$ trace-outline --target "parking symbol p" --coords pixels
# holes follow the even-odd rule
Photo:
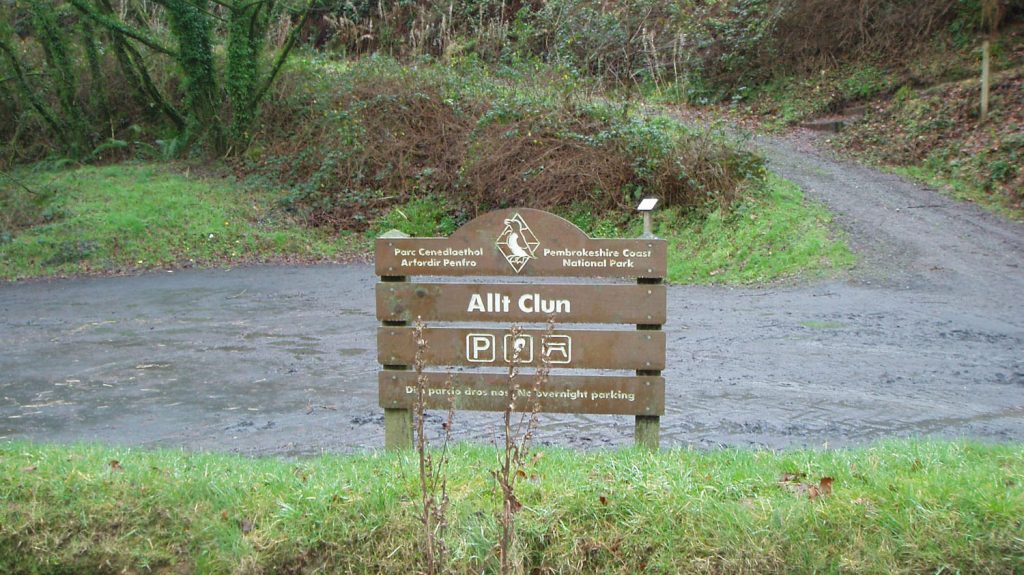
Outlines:
[[[471,333],[466,335],[466,355],[467,361],[472,362],[487,363],[495,361],[496,353],[495,340],[495,336],[491,334],[475,334]]]

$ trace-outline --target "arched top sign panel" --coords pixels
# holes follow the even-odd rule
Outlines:
[[[666,273],[667,242],[657,239],[593,239],[569,221],[550,213],[530,208],[512,208],[486,213],[468,222],[447,238],[381,238],[376,241],[376,274],[383,276],[469,276],[663,278]]]

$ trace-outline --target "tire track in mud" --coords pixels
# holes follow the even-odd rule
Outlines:
[[[858,444],[889,436],[928,435],[1023,441],[1024,425],[1024,228],[890,175],[817,155],[799,142],[760,139],[753,142],[776,170],[832,209],[861,262],[843,278],[807,285],[745,288],[670,286],[669,293],[667,412],[662,423],[663,445],[784,447]],[[375,329],[372,268],[364,264],[300,267],[267,266],[219,270],[155,272],[135,277],[76,279],[0,285],[0,438],[46,441],[89,441],[268,454],[298,455],[381,447],[384,420],[376,401]],[[543,415],[538,441],[580,447],[623,445],[632,441],[632,418]],[[490,442],[498,432],[498,415],[458,413],[455,437]],[[431,417],[433,432],[440,433],[441,417]]]

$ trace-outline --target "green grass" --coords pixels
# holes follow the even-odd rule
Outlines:
[[[194,176],[183,166],[147,164],[124,164],[111,166],[50,170],[21,170],[0,181],[0,203],[6,212],[20,214],[22,221],[4,221],[0,236],[0,279],[14,279],[161,267],[228,264],[293,258],[320,259],[336,257],[351,249],[351,238],[332,239],[329,234],[301,227],[284,217],[269,194],[247,191],[228,179]]]
[[[529,466],[518,488],[523,510],[517,515],[518,551],[524,573],[1020,573],[1024,565],[1024,446],[904,440],[854,449],[771,452],[746,450],[579,453],[549,448]],[[91,445],[66,447],[14,442],[0,447],[0,573],[414,573],[420,566],[416,460],[413,453],[373,453],[292,461],[173,451],[147,451]],[[454,573],[495,572],[500,496],[487,470],[497,467],[493,448],[457,446],[446,471],[451,501],[446,539]],[[782,487],[783,474],[804,474],[801,481],[817,484],[820,477],[833,477],[832,493],[814,499]]]
[[[306,228],[290,220],[277,206],[278,198],[252,187],[238,185],[229,179],[188,175],[187,168],[152,164],[123,164],[62,170],[22,170],[13,177],[33,191],[27,192],[11,179],[0,181],[8,215],[0,242],[0,279],[15,279],[171,267],[224,265],[284,260],[313,261],[340,257],[368,247],[367,236],[352,234],[334,238],[324,231]],[[851,264],[853,258],[843,242],[830,237],[828,213],[821,207],[805,202],[798,187],[772,176],[730,211],[714,210],[705,216],[669,210],[656,213],[657,234],[670,241],[669,280],[678,283],[745,283],[773,281],[799,275],[816,275]],[[455,227],[441,200],[427,196],[394,208],[372,226],[370,235],[396,226],[414,235],[448,235]],[[561,213],[596,237],[634,236],[640,233],[640,220],[630,213],[615,219],[599,216],[582,206]]]
[[[657,234],[670,242],[669,259],[669,280],[676,283],[751,283],[772,281],[799,276],[816,276],[830,270],[847,268],[853,264],[854,258],[843,239],[833,237],[830,214],[824,207],[807,201],[797,185],[773,175],[769,175],[762,189],[748,196],[744,202],[729,211],[717,210],[703,218],[685,217],[669,210],[659,215]]]

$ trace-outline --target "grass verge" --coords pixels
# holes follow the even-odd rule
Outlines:
[[[296,259],[307,261],[342,257],[353,249],[352,237],[299,226],[278,210],[271,194],[239,187],[228,179],[191,176],[187,167],[170,164],[122,164],[110,166],[51,170],[26,168],[0,179],[0,279],[17,279],[164,267],[186,267]]]
[[[817,277],[852,266],[856,259],[844,240],[833,228],[831,215],[823,205],[807,201],[798,185],[773,174],[765,173],[764,178],[746,190],[739,201],[730,207],[715,207],[703,212],[668,208],[654,212],[655,235],[668,241],[668,280],[680,284],[744,284],[782,281],[798,277]],[[629,214],[624,222],[577,209],[560,213],[593,237],[636,237],[642,232],[636,215]]]
[[[517,516],[517,542],[525,573],[925,573],[951,572],[1020,573],[1024,565],[1024,446],[902,440],[853,449],[773,452],[746,450],[578,453],[552,448],[535,457],[518,494],[524,506]],[[376,453],[295,461],[97,446],[51,446],[11,442],[0,447],[0,571],[5,573],[132,572],[183,573],[412,573],[420,566],[415,453]],[[496,465],[493,448],[458,446],[448,467],[450,567],[457,573],[494,572],[501,494],[487,471]],[[831,492],[811,497],[805,487],[831,476]]]
[[[448,235],[458,227],[442,203],[430,195],[414,199],[383,214],[365,235],[346,232],[336,235],[324,228],[309,228],[296,221],[280,207],[284,191],[275,196],[259,187],[237,185],[231,179],[193,176],[181,165],[123,164],[62,170],[24,170],[1,182],[4,193],[0,198],[6,217],[0,242],[0,278],[9,280],[166,267],[189,267],[275,261],[316,261],[342,258],[367,250],[370,236],[396,226],[413,235]],[[706,212],[671,209],[656,213],[657,232],[671,242],[669,280],[676,283],[745,283],[773,281],[796,275],[814,275],[848,266],[854,259],[842,241],[830,238],[829,215],[822,207],[806,202],[797,186],[769,175],[744,192],[741,199],[729,208],[717,207]],[[641,223],[634,213],[609,212],[599,216],[582,204],[557,211],[596,237],[639,236]]]
[[[830,270],[849,268],[856,260],[843,239],[835,237],[831,225],[831,215],[822,205],[808,202],[798,186],[777,176],[769,175],[756,193],[748,195],[741,203],[729,210],[718,209],[701,218],[683,216],[677,211],[668,210],[661,214],[657,233],[670,241],[669,280],[675,283],[695,284],[712,283],[759,283],[801,276],[819,276]]]

